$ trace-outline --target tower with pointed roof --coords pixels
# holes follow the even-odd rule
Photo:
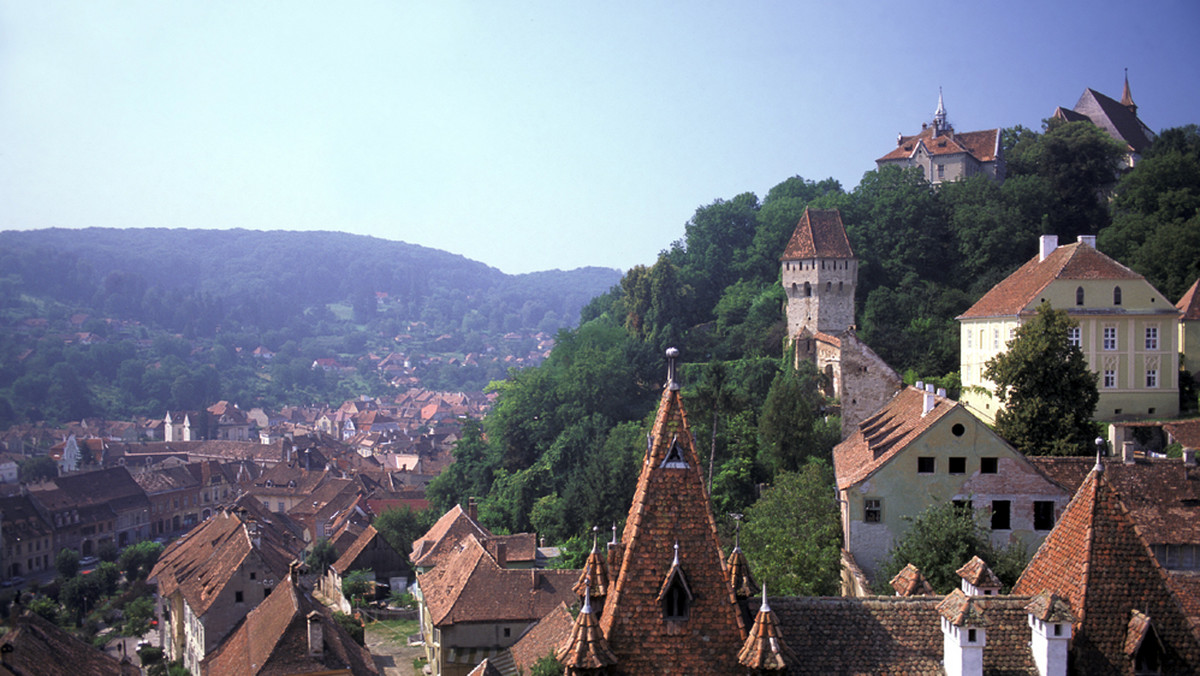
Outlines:
[[[737,656],[748,633],[722,561],[722,554],[701,471],[684,411],[673,362],[679,351],[669,350],[668,380],[661,398],[621,540],[619,568],[609,571],[611,582],[599,624],[616,663],[608,666],[611,673],[643,676],[657,674],[730,674],[739,672]]]
[[[1129,169],[1135,165],[1154,140],[1155,134],[1137,115],[1138,106],[1134,103],[1126,70],[1123,90],[1120,102],[1088,87],[1072,109],[1061,107],[1056,108],[1051,117],[1064,122],[1089,121],[1102,129],[1126,148],[1125,164]]]
[[[854,301],[857,279],[857,261],[851,248],[838,210],[821,210],[806,208],[781,256],[783,284],[787,299],[787,322],[788,335],[793,336],[804,328],[814,334],[821,332],[838,335],[854,324]]]

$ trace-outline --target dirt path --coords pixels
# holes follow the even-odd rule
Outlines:
[[[365,633],[366,646],[375,658],[375,662],[385,676],[418,676],[421,672],[413,669],[414,660],[426,656],[422,645],[408,645],[406,634],[383,623],[371,623],[366,626]]]

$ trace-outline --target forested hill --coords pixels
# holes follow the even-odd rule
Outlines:
[[[19,298],[38,299],[119,319],[131,319],[189,336],[211,336],[219,327],[263,331],[283,328],[317,309],[344,301],[361,313],[369,310],[377,295],[398,307],[397,320],[422,321],[445,328],[458,328],[469,312],[479,313],[471,320],[495,332],[573,326],[583,305],[620,279],[618,270],[597,268],[512,275],[454,254],[415,245],[344,233],[229,230],[143,229],[105,229],[0,231],[0,301],[10,309]]]

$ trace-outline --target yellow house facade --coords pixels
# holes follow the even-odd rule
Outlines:
[[[889,551],[911,526],[909,520],[935,503],[951,501],[973,508],[991,529],[993,545],[1003,546],[1018,540],[1033,552],[1053,526],[1072,495],[1046,477],[1023,456],[959,403],[947,398],[944,393],[911,386],[899,392],[888,404],[859,424],[857,430],[834,449],[833,456],[845,546],[866,575],[876,577]]]
[[[1033,316],[1041,302],[1048,302],[1054,309],[1065,310],[1078,325],[1068,338],[1081,348],[1091,369],[1097,374],[1100,398],[1094,415],[1097,421],[1172,417],[1178,415],[1178,384],[1180,338],[1178,310],[1142,276],[1096,250],[1094,236],[1081,236],[1077,243],[1059,247],[1055,236],[1042,236],[1038,255],[994,287],[960,317],[960,370],[963,387],[962,403],[983,419],[994,423],[999,403],[994,394],[995,386],[983,376],[988,361],[1006,349],[1018,326]]]
[[[1179,338],[1180,351],[1183,355],[1183,366],[1194,376],[1200,372],[1200,280],[1196,280],[1175,306],[1180,313]]]

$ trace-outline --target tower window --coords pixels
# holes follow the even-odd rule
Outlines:
[[[831,292],[832,288],[832,286],[831,281],[827,281],[826,286],[826,291],[827,293]]]
[[[811,285],[807,280],[804,284],[804,297],[812,297],[812,290]]]

